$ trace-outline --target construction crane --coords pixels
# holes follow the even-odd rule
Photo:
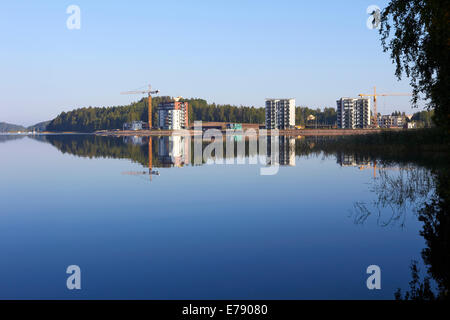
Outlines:
[[[377,97],[382,96],[411,96],[411,94],[405,93],[389,93],[377,94],[376,89],[376,87],[374,87],[374,94],[359,94],[360,97],[373,97],[374,104],[373,108],[374,114],[373,119],[375,128],[376,127],[378,127],[378,121],[377,116],[378,118],[377,107]]]
[[[161,91],[157,90],[153,91],[152,92],[151,85],[149,85],[149,89],[147,90],[129,91],[125,92],[121,92],[121,94],[148,94],[148,127],[150,131],[152,128],[152,94],[157,94]]]

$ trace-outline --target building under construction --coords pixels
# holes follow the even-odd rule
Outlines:
[[[175,98],[171,101],[161,102],[158,107],[158,128],[165,130],[173,130],[188,129],[189,127],[188,106],[188,102],[179,101],[182,98]]]

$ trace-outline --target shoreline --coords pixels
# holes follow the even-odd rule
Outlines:
[[[337,136],[360,135],[364,135],[389,131],[394,132],[402,131],[405,129],[399,128],[393,128],[389,129],[301,129],[283,130],[279,130],[279,134],[285,136]],[[114,136],[118,137],[131,136],[173,136],[198,135],[202,134],[202,131],[189,129],[191,130],[150,130],[128,131],[99,131],[92,134],[100,136]],[[235,131],[234,134],[245,134],[245,130],[241,131]],[[227,131],[221,130],[221,134],[226,134]],[[258,136],[260,129],[255,129]],[[270,134],[270,129],[267,133]]]
[[[203,133],[203,131],[190,129],[186,130],[140,130],[136,131],[128,130],[105,130],[93,132],[41,132],[31,133],[1,132],[0,135],[8,136],[22,136],[45,135],[90,135],[115,137],[134,136],[174,136],[199,135]],[[385,132],[400,132],[406,130],[402,128],[382,128],[377,129],[299,129],[279,130],[279,135],[288,136],[339,136],[360,135],[364,135]],[[238,135],[243,135],[246,133],[247,129],[242,130],[230,131],[232,133]],[[258,136],[261,129],[248,128],[253,129]],[[224,135],[228,132],[225,130],[219,130]],[[270,135],[270,129],[266,132]]]

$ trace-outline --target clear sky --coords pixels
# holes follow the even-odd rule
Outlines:
[[[267,97],[291,97],[296,99],[296,104],[317,107],[335,107],[337,98],[372,92],[375,84],[379,92],[411,92],[408,79],[398,82],[388,54],[382,52],[378,31],[367,29],[367,7],[373,4],[383,7],[388,1],[371,0],[333,1],[268,1],[258,0],[194,1],[88,1],[82,0],[60,1],[2,1],[0,11],[0,121],[28,125],[53,118],[61,112],[84,106],[108,106],[126,104],[141,97],[121,95],[121,91],[132,90],[150,83],[164,95],[206,98],[210,103],[263,106]],[[398,110],[412,113],[408,97],[392,97],[379,99],[379,112],[386,113]],[[68,5],[77,4],[81,10],[81,29],[69,30],[66,25]]]

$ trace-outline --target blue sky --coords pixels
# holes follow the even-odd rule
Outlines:
[[[84,106],[108,106],[126,104],[141,97],[120,95],[121,91],[132,90],[150,83],[164,95],[204,98],[211,102],[262,107],[266,97],[294,97],[298,105],[320,107],[335,107],[336,98],[371,92],[374,85],[382,92],[412,92],[407,80],[397,82],[388,53],[382,53],[378,32],[366,28],[366,8],[373,4],[383,7],[388,1],[369,0],[335,1],[232,1],[88,1],[75,0],[71,1],[2,1],[0,15],[0,121],[28,125],[53,118],[61,112]],[[397,110],[411,112],[409,97],[380,98],[379,111],[385,113]],[[81,30],[70,30],[66,28],[67,8],[72,3],[81,8]]]

